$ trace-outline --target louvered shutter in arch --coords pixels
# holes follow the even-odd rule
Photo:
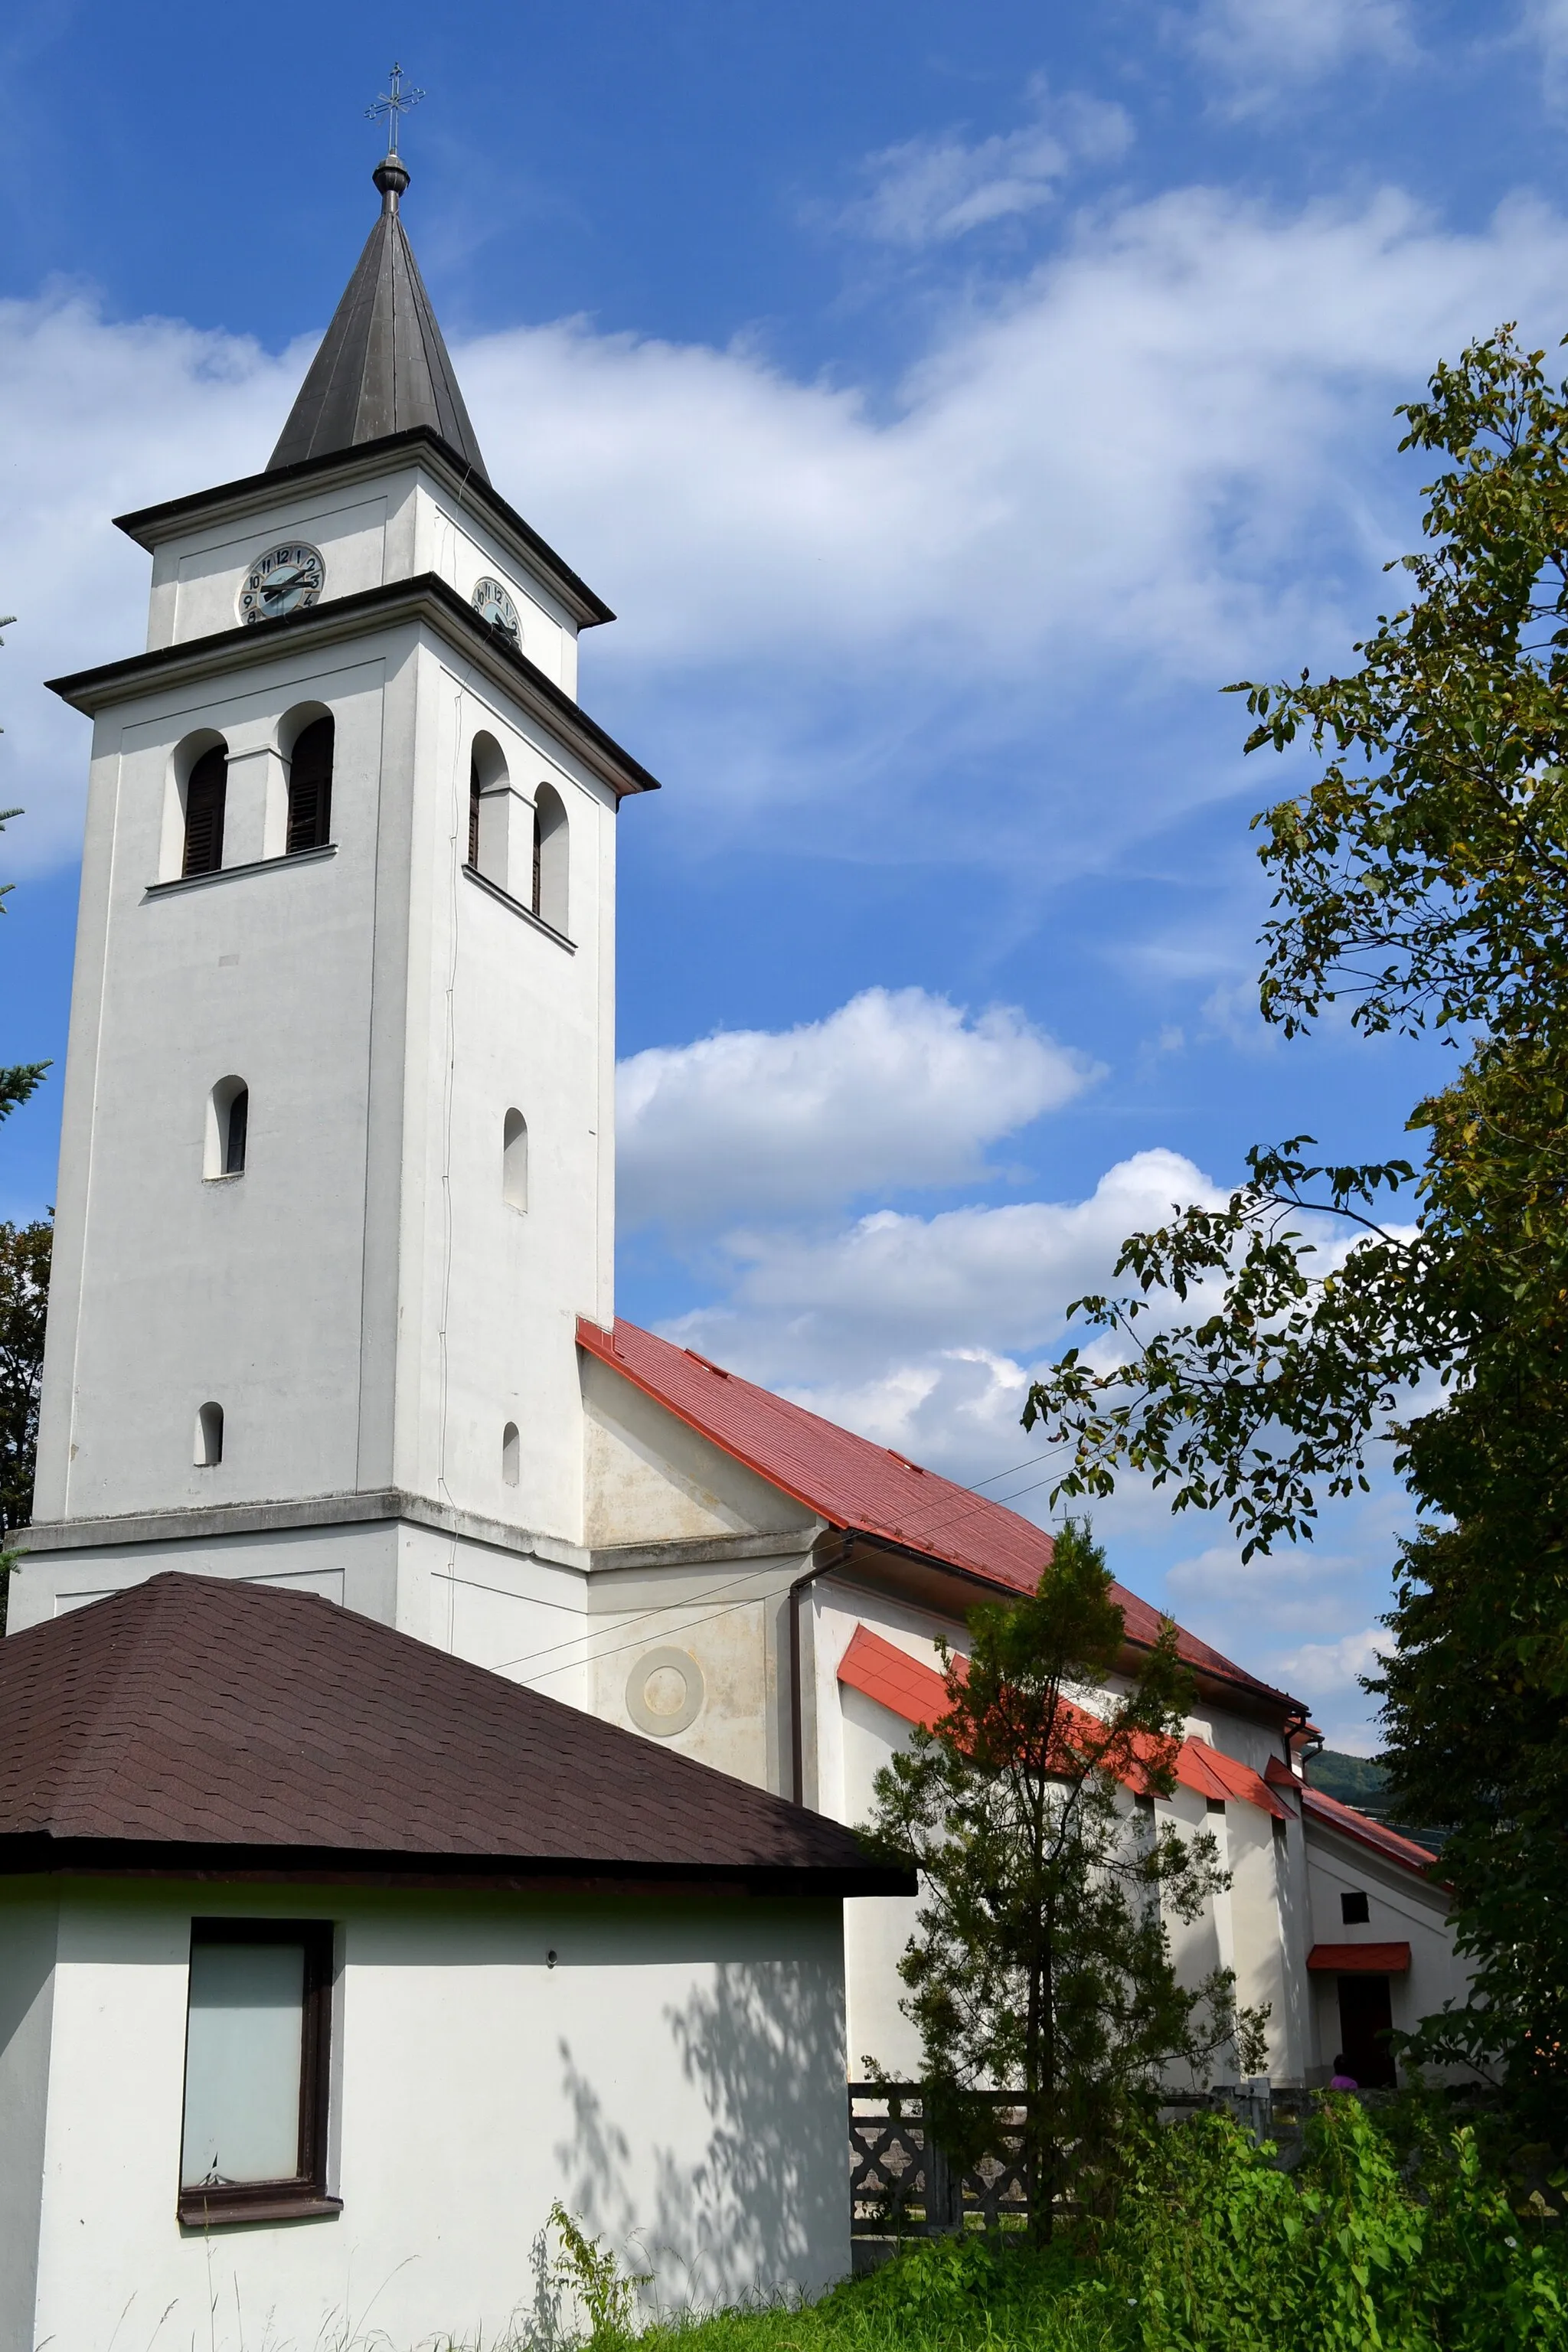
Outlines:
[[[225,805],[226,787],[226,750],[219,744],[203,754],[193,768],[186,788],[184,840],[182,874],[188,877],[219,870],[222,863]]]
[[[481,786],[477,756],[471,762],[470,774],[468,840],[468,864],[478,872],[479,866],[480,798]]]
[[[286,851],[289,855],[326,845],[330,838],[331,802],[334,744],[334,721],[330,715],[309,724],[296,740],[289,772],[288,824]]]

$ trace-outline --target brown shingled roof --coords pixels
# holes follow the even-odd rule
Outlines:
[[[721,1772],[321,1599],[228,1580],[170,1571],[0,1642],[0,1870],[227,1866],[486,1879],[731,1883],[758,1893],[912,1893],[905,1874],[869,1867],[850,1831]]]

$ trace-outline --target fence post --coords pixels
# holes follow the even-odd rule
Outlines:
[[[923,2149],[924,2233],[931,2236],[949,2234],[962,2229],[962,2175],[952,2165],[945,2150],[933,2139],[928,2124],[922,2124]]]

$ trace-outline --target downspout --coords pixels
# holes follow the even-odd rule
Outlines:
[[[787,1597],[790,1657],[792,1798],[796,1806],[804,1806],[804,1712],[803,1708],[800,1603],[803,1593],[818,1580],[844,1565],[853,1547],[853,1538],[848,1530],[842,1530],[842,1542],[837,1555],[808,1569],[789,1586]]]

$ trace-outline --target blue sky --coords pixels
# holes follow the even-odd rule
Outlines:
[[[1542,341],[1568,330],[1568,0],[1417,7],[1399,0],[1116,0],[1077,12],[939,0],[763,8],[725,0],[584,9],[238,11],[14,6],[0,41],[0,609],[20,614],[0,659],[0,795],[25,805],[0,853],[17,886],[0,931],[0,1057],[63,1053],[87,730],[39,682],[140,643],[146,562],[108,517],[261,464],[373,216],[375,135],[363,115],[395,52],[428,93],[404,137],[415,181],[405,212],[497,482],[622,614],[584,646],[583,698],[667,783],[621,820],[622,1308],[968,1480],[1029,1457],[1016,1421],[1029,1370],[1061,1347],[1065,1301],[1104,1279],[1119,1235],[1235,1177],[1247,1142],[1314,1130],[1340,1156],[1391,1150],[1432,1058],[1329,1034],[1285,1047],[1257,1021],[1254,940],[1265,901],[1247,818],[1305,769],[1243,760],[1229,679],[1341,660],[1387,595],[1380,566],[1412,542],[1421,471],[1396,455],[1392,409],[1469,337],[1515,316]],[[1099,1514],[1119,1572],[1211,1638],[1303,1692],[1341,1739],[1369,1744],[1357,1673],[1386,1596],[1398,1499],[1386,1492],[1326,1520],[1313,1552],[1241,1569],[1227,1532],[1131,1490]],[[0,1213],[30,1213],[52,1197],[58,1078],[0,1134]],[[1043,1465],[993,1487],[1044,1514]]]

